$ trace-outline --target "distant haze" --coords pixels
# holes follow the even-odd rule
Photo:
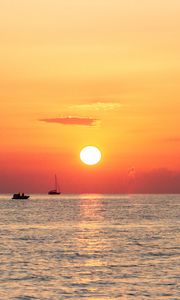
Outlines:
[[[0,139],[0,192],[28,191],[33,192],[46,192],[54,183],[54,176],[56,172],[64,192],[92,192],[111,193],[132,192],[163,193],[180,193],[180,87],[179,83],[180,73],[179,55],[180,51],[180,0],[154,0],[149,1],[135,0],[95,0],[25,0],[1,1],[0,14]],[[102,160],[97,166],[91,167],[86,166],[79,160],[79,151],[86,145],[98,146],[102,153]]]

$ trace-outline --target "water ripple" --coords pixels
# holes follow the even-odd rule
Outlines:
[[[1,212],[0,225],[1,242],[0,247],[0,300],[28,300],[33,299],[44,300],[89,299],[87,300],[128,299],[178,300],[180,293],[179,278],[180,238],[180,216],[179,195],[170,196],[164,195],[134,195],[130,196],[118,195],[64,195],[53,198],[43,195],[34,195],[25,203],[13,202],[8,196],[4,195],[0,200],[0,208]]]

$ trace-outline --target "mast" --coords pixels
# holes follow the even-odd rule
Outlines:
[[[56,174],[55,175],[55,190],[58,192],[60,192],[60,186],[59,186]]]
[[[55,189],[57,192],[57,177],[55,173]]]

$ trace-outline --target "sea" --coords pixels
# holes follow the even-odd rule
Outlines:
[[[64,194],[56,196],[42,195],[33,195],[27,200],[11,200],[12,195],[0,195],[0,300],[45,300],[86,299],[91,300],[120,299],[124,300],[131,299],[140,300],[144,299],[163,300],[167,299],[180,300],[180,195],[128,195],[82,194],[70,195]]]

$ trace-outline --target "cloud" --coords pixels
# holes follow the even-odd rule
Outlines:
[[[66,125],[73,125],[90,126],[95,126],[99,120],[93,118],[79,117],[75,117],[67,116],[67,117],[49,118],[42,119],[38,120],[40,121],[48,123],[56,123]]]
[[[84,110],[91,110],[95,111],[104,110],[104,111],[115,110],[119,109],[123,106],[119,103],[115,102],[93,102],[95,103],[83,104],[71,105],[70,107],[71,109]]]

